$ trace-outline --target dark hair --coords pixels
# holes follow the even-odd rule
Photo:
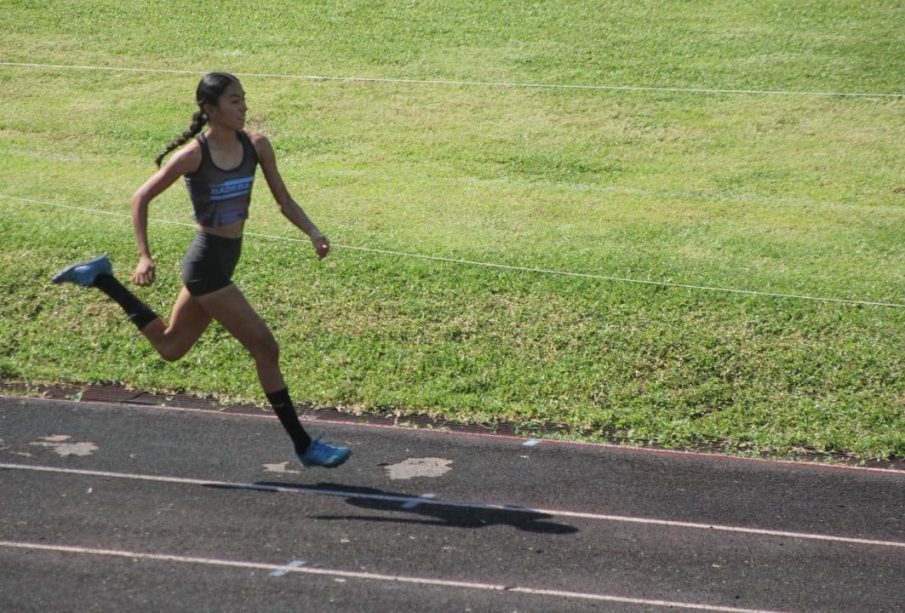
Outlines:
[[[192,116],[192,121],[188,129],[166,147],[163,152],[158,155],[155,160],[156,165],[160,168],[163,158],[169,153],[182,145],[201,132],[202,127],[208,122],[208,117],[204,109],[205,104],[215,105],[229,85],[239,82],[237,78],[231,74],[222,72],[212,72],[203,76],[196,89],[196,102],[199,108]]]

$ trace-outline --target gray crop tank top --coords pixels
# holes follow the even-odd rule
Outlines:
[[[212,160],[206,136],[202,134],[196,137],[202,149],[202,160],[198,170],[185,176],[186,186],[193,205],[195,221],[205,227],[221,227],[248,218],[248,212],[258,159],[255,149],[249,138],[242,130],[236,133],[243,148],[242,162],[235,169],[225,170],[217,167]]]

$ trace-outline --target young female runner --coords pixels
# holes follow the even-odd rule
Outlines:
[[[337,467],[351,455],[351,449],[311,439],[299,422],[279,365],[279,347],[271,332],[231,279],[239,257],[256,169],[260,165],[271,192],[286,219],[308,235],[319,258],[325,257],[331,248],[328,241],[290,195],[277,168],[274,152],[266,136],[243,132],[247,109],[244,91],[238,79],[227,73],[209,73],[202,78],[196,90],[197,110],[188,129],[155,159],[159,169],[132,197],[132,216],[139,257],[132,279],[135,284],[146,287],[155,281],[155,267],[147,236],[148,208],[151,201],[183,176],[194,208],[198,230],[182,261],[183,286],[176,300],[168,325],[115,278],[107,255],[66,267],[52,279],[56,283],[69,282],[100,289],[120,305],[131,320],[165,360],[178,360],[192,347],[214,318],[252,354],[263,390],[292,441],[299,461],[305,466]],[[161,168],[163,157],[188,142]]]

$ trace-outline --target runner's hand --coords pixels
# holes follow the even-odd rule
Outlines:
[[[155,263],[151,257],[141,257],[132,277],[133,283],[140,286],[147,286],[153,284],[155,277]]]
[[[320,260],[326,257],[330,250],[330,244],[327,238],[321,234],[318,233],[311,236],[311,241]]]

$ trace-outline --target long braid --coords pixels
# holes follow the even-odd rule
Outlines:
[[[196,91],[196,100],[199,110],[194,113],[190,127],[178,138],[168,145],[164,150],[154,161],[159,168],[164,157],[172,151],[187,142],[201,132],[202,129],[209,119],[204,109],[207,104],[216,106],[220,97],[228,86],[232,83],[238,83],[236,77],[228,73],[218,72],[214,72],[205,74],[198,85]]]
[[[200,109],[192,115],[192,122],[189,128],[181,134],[181,136],[172,141],[155,159],[155,163],[159,168],[165,156],[199,134],[208,120],[207,114]]]

